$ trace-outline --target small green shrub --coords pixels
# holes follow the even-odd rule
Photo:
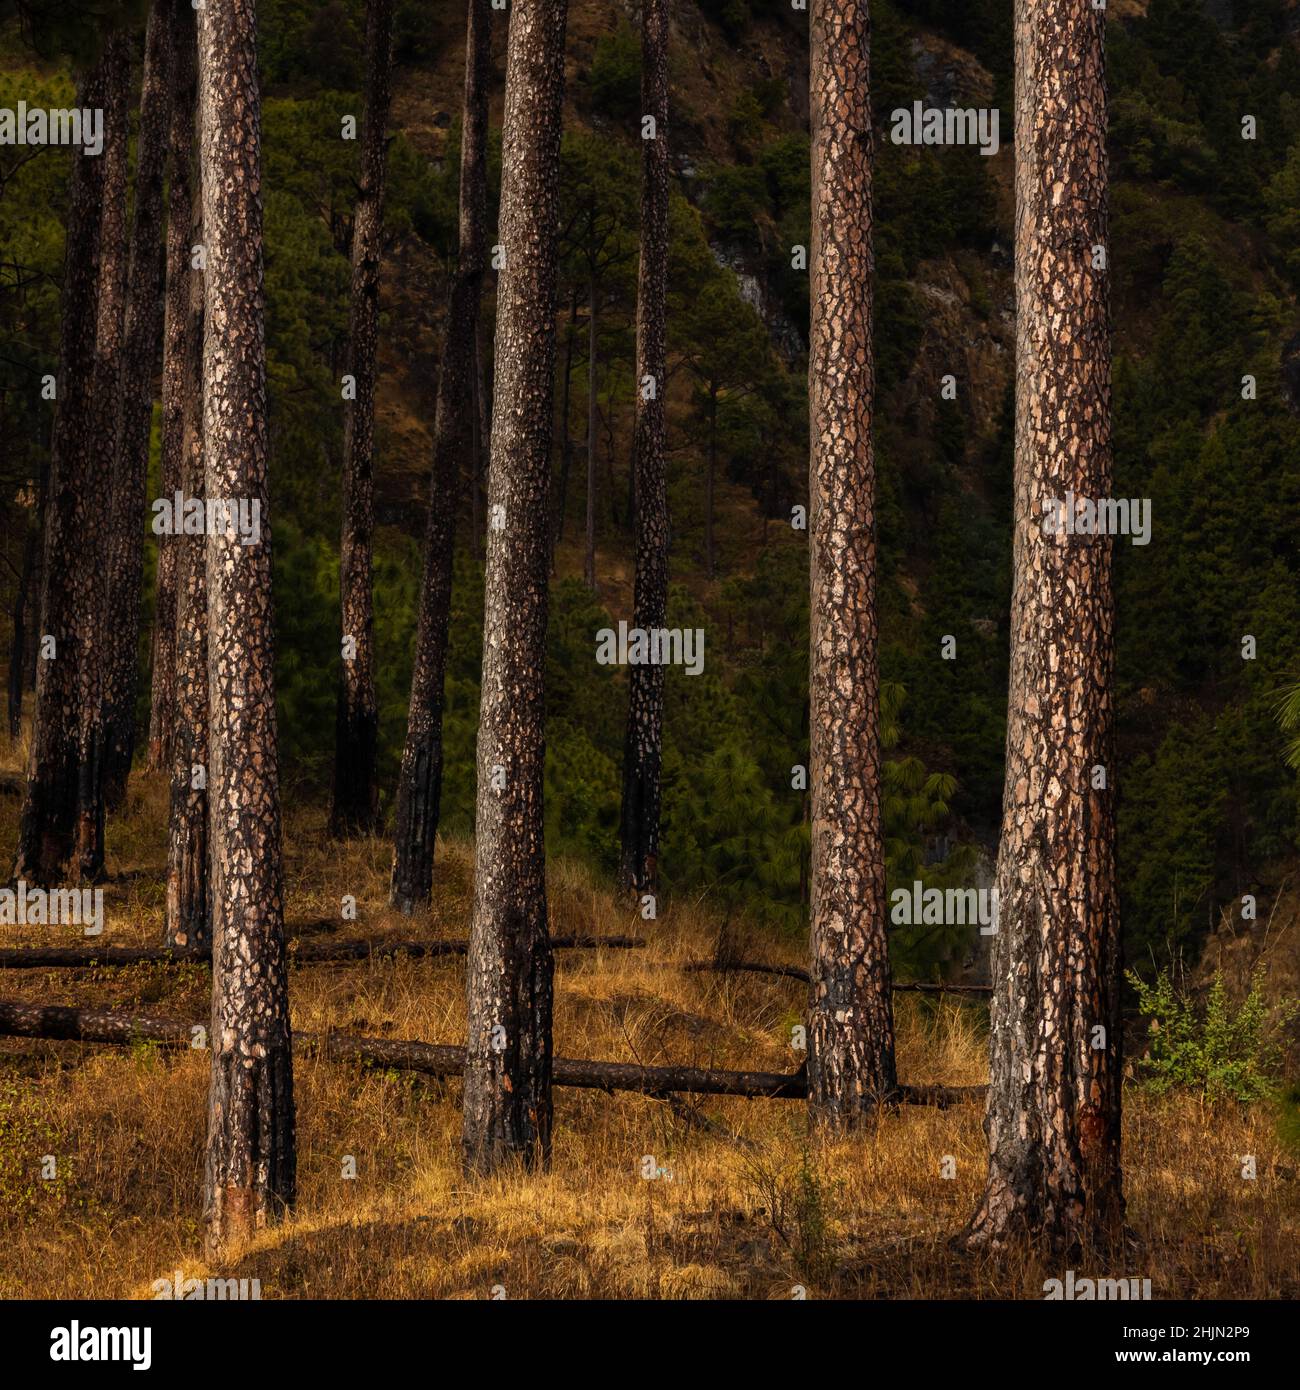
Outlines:
[[[1141,1012],[1149,1018],[1150,1051],[1137,1065],[1146,1084],[1159,1095],[1174,1089],[1196,1090],[1204,1103],[1230,1099],[1245,1103],[1275,1094],[1280,1078],[1282,1034],[1300,1011],[1300,1001],[1288,1001],[1274,1013],[1262,994],[1262,971],[1255,972],[1248,995],[1237,1008],[1230,1002],[1221,976],[1216,973],[1202,1006],[1176,984],[1167,968],[1150,985],[1131,971],[1127,976],[1137,993]]]

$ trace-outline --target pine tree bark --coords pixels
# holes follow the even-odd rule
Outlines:
[[[642,0],[642,114],[655,117],[655,139],[644,140],[637,328],[636,405],[632,493],[637,539],[634,591],[634,626],[645,631],[666,626],[667,609],[669,523],[665,473],[666,307],[669,231],[668,63],[668,0]],[[621,822],[621,879],[625,889],[644,894],[656,890],[660,808],[664,671],[662,665],[634,665],[629,668],[629,704],[624,744]],[[647,379],[654,385],[647,398]]]
[[[556,254],[567,0],[516,0],[511,12],[504,126],[500,236],[506,259],[499,284],[489,513],[504,520],[488,534],[481,706],[477,753],[476,869],[467,976],[467,1034],[462,1159],[467,1173],[492,1173],[513,1157],[535,1166],[549,1160],[552,1121],[552,952],[548,936],[543,821],[544,677],[549,547],[547,525],[553,402]]]
[[[93,496],[111,512],[123,363],[128,262],[127,220],[130,54],[126,30],[115,30],[106,41],[104,117],[103,175],[95,363],[92,382],[94,428],[98,447],[88,480]],[[123,638],[116,625],[107,624],[108,575],[100,556],[83,580],[88,599],[95,616],[94,629],[79,666],[78,783],[76,848],[79,875],[92,881],[102,874],[104,853],[105,688],[111,648]]]
[[[897,1092],[886,918],[886,884],[883,840],[877,610],[876,479],[872,432],[874,409],[872,163],[869,15],[866,0],[815,0],[811,8],[812,217],[809,387],[811,420],[810,497],[811,590],[810,594],[811,986],[808,1049],[809,1112],[814,1121],[835,1132],[859,1125]]]
[[[491,68],[490,10],[487,0],[469,0],[460,179],[460,216],[458,264],[452,287],[438,392],[420,604],[407,731],[397,789],[395,839],[390,891],[391,905],[408,915],[428,905],[430,897],[443,768],[443,698],[452,588],[454,529],[461,455],[472,439],[476,332],[487,256],[487,92]]]
[[[120,637],[105,649],[103,708],[104,734],[104,809],[112,812],[123,800],[135,748],[135,712],[143,556],[142,516],[145,509],[155,370],[162,316],[160,289],[163,267],[162,197],[169,128],[169,72],[175,0],[153,0],[146,27],[137,148],[133,222],[126,287],[125,334],[116,423],[104,632],[115,631]]]
[[[335,757],[330,825],[334,836],[371,832],[377,827],[378,799],[375,772],[378,720],[374,675],[372,558],[374,514],[373,489],[374,412],[387,141],[386,132],[391,92],[393,0],[368,0],[367,15],[366,98],[363,118],[360,182],[353,227],[351,299],[348,361],[356,396],[345,405],[342,493],[344,504],[340,559],[341,630],[344,646],[337,703]]]
[[[206,257],[205,284],[203,447],[206,497],[259,505],[262,522],[260,542],[246,546],[233,528],[213,528],[206,536],[206,582],[208,595],[210,882],[213,940],[212,1073],[205,1175],[207,1246],[212,1259],[277,1217],[295,1198],[295,1152],[292,1063],[283,923],[284,902],[274,672],[274,636],[268,503],[260,125],[253,0],[229,0],[198,10],[200,172]]]
[[[190,304],[193,207],[193,175],[197,63],[195,13],[187,0],[174,0],[176,7],[172,32],[170,124],[168,142],[170,150],[162,379],[162,417],[160,469],[162,497],[171,499],[179,488],[184,455],[184,409],[188,398],[187,345]],[[148,764],[151,771],[171,770],[176,701],[177,599],[180,538],[166,534],[159,536],[151,670],[152,676]]]
[[[205,540],[199,535],[183,535],[176,537],[177,578],[174,697],[168,860],[165,917],[165,945],[176,950],[202,951],[211,949],[211,904],[209,895],[208,704],[208,619]],[[177,487],[185,498],[203,501],[206,496],[202,437],[203,403],[204,282],[197,271],[188,277],[189,299],[181,362],[184,378],[176,384],[181,400],[182,457]],[[201,205],[193,200],[191,233],[185,240],[192,246],[202,243]]]
[[[14,875],[42,885],[57,881],[74,852],[78,793],[79,671],[96,636],[99,617],[91,571],[99,563],[92,544],[102,503],[95,487],[102,482],[95,428],[93,387],[99,283],[99,246],[105,158],[73,151],[66,236],[57,402],[52,437],[43,547],[40,622],[42,652],[38,665],[33,726]],[[78,85],[78,105],[83,108],[103,108],[110,54],[104,53]]]
[[[1113,790],[1096,786],[1099,768],[1114,779],[1112,538],[1102,535],[1043,534],[1045,506],[1069,492],[1092,500],[1109,496],[1112,477],[1109,290],[1105,270],[1094,265],[1094,249],[1108,242],[1104,17],[1088,0],[1017,0],[1015,14],[1017,379],[1014,574],[1004,817],[998,858],[999,928],[994,944],[990,1087],[985,1126],[991,1152],[986,1192],[964,1236],[968,1248],[994,1249],[1028,1237],[1062,1253],[1108,1244],[1122,1230],[1120,943],[1115,875]]]

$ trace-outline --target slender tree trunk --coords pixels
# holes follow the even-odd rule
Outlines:
[[[175,0],[153,0],[147,22],[139,117],[133,221],[127,287],[125,329],[112,490],[105,629],[122,635],[105,649],[103,708],[104,732],[104,798],[106,810],[113,811],[123,800],[134,751],[143,553],[143,531],[153,407],[154,372],[162,321],[160,288],[164,259],[162,199],[169,130],[169,72]]]
[[[713,528],[715,487],[717,456],[717,410],[718,388],[712,383],[709,388],[709,435],[706,470],[705,529],[705,547],[706,577],[712,581],[715,574],[714,532]]]
[[[12,610],[12,634],[8,680],[8,711],[10,737],[16,741],[20,736],[28,647],[30,639],[29,623],[33,615],[33,595],[39,580],[41,533],[39,522],[39,509],[33,496],[30,516],[26,522],[22,564]]]
[[[206,254],[203,439],[206,495],[209,499],[246,499],[262,513],[261,541],[246,546],[232,528],[212,528],[206,537],[209,685],[210,888],[213,940],[212,1074],[205,1176],[205,1215],[209,1256],[215,1259],[291,1205],[296,1190],[292,1062],[283,925],[284,900],[274,674],[274,642],[268,502],[260,107],[255,52],[256,21],[253,0],[228,0],[198,10],[200,169]]]
[[[353,231],[349,362],[356,398],[346,404],[344,429],[343,491],[344,507],[340,560],[342,659],[337,705],[331,834],[370,833],[377,827],[378,801],[375,774],[378,716],[374,679],[372,566],[374,413],[384,195],[392,58],[393,0],[369,0],[367,11],[367,84],[361,155],[361,177]]]
[[[547,1162],[551,1145],[552,958],[547,922],[543,810],[545,645],[548,590],[548,502],[553,415],[555,279],[567,0],[516,0],[511,12],[504,126],[500,235],[507,259],[499,283],[489,504],[505,519],[488,537],[481,707],[477,752],[476,870],[467,975],[467,1038],[462,1155],[467,1173],[490,1173],[514,1156],[531,1165]]]
[[[642,114],[655,117],[655,139],[644,140],[637,328],[636,405],[632,491],[637,540],[634,592],[634,625],[643,631],[666,626],[669,524],[665,472],[666,306],[668,257],[669,176],[668,117],[668,0],[642,0]],[[621,881],[626,890],[653,894],[657,884],[664,675],[663,665],[636,665],[629,667],[629,704],[624,744],[621,822]]]
[[[482,557],[484,520],[482,483],[486,471],[484,461],[487,445],[484,415],[485,407],[480,321],[476,319],[474,326],[474,363],[472,387],[472,430],[473,434],[470,477],[471,499],[472,552],[476,559]]]
[[[165,930],[165,944],[174,950],[211,950],[211,905],[209,893],[209,762],[208,619],[205,542],[201,536],[177,536],[177,581],[174,674],[175,684]],[[204,278],[197,272],[188,277],[190,297],[181,360],[183,379],[176,384],[181,406],[182,457],[178,487],[186,498],[204,500],[203,406]],[[193,199],[190,246],[202,243],[201,204]]]
[[[74,851],[78,784],[79,669],[97,634],[99,611],[93,600],[93,569],[99,562],[91,542],[102,505],[93,394],[99,272],[99,245],[105,158],[74,151],[65,244],[58,395],[52,438],[42,560],[41,641],[32,736],[14,874],[36,884],[58,880]],[[109,56],[106,52],[78,88],[78,107],[104,108]]]
[[[454,528],[461,454],[471,435],[475,333],[487,253],[487,192],[486,175],[487,91],[491,60],[490,15],[487,0],[469,0],[460,193],[460,244],[448,315],[448,328],[439,383],[421,595],[407,732],[397,790],[395,842],[390,891],[391,905],[407,915],[427,905],[430,896],[443,767],[443,697],[452,585]]]
[[[595,555],[596,482],[597,474],[596,451],[597,405],[597,382],[598,292],[594,274],[589,281],[588,294],[588,380],[587,407],[587,468],[584,581],[594,594],[596,590]]]
[[[105,48],[104,183],[102,192],[96,346],[92,383],[94,428],[98,447],[89,481],[92,497],[111,512],[124,352],[125,309],[128,263],[127,225],[130,53],[125,29],[111,34]],[[116,625],[107,625],[108,576],[100,555],[84,582],[96,622],[79,667],[78,786],[76,846],[79,874],[92,881],[102,875],[104,851],[104,694],[110,647],[123,638]]]
[[[876,579],[872,232],[872,136],[869,67],[869,21],[865,0],[814,0],[811,15],[812,195],[811,318],[809,372],[810,418],[811,585],[810,592],[811,983],[808,1049],[809,1112],[813,1120],[836,1132],[858,1125],[897,1092],[886,924],[886,883],[881,812],[881,757]]]
[[[191,313],[191,234],[194,221],[193,175],[196,86],[196,31],[193,8],[184,0],[177,0],[172,36],[169,181],[162,384],[161,493],[170,500],[180,488],[184,452],[184,413],[188,397],[187,336]],[[152,679],[148,766],[153,771],[171,770],[176,703],[177,596],[180,538],[165,533],[159,537],[152,658]]]
[[[561,442],[561,458],[558,493],[554,513],[551,571],[554,574],[554,553],[563,534],[567,501],[567,491],[572,460],[573,448],[569,424],[572,367],[578,302],[578,293],[575,286],[571,302],[570,315],[565,332],[565,362],[562,377],[562,402],[560,414]]]
[[[1109,1244],[1122,1230],[1120,944],[1114,858],[1112,537],[1045,533],[1050,503],[1067,496],[1106,498],[1112,482],[1109,286],[1093,250],[1108,245],[1104,15],[1087,0],[1016,0],[1015,19],[1017,380],[1014,573],[1004,816],[997,868],[999,922],[994,944],[990,1085],[985,1125],[991,1153],[985,1195],[964,1236],[969,1248],[994,1249],[1029,1236],[1064,1254]]]

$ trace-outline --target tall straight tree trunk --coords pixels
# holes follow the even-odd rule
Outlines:
[[[869,21],[866,0],[813,0],[811,19],[812,208],[810,359],[810,607],[811,977],[808,1070],[810,1117],[834,1132],[858,1125],[896,1092],[896,1075],[886,923],[886,883],[881,808],[882,784],[877,614],[876,479],[872,432],[874,409],[872,163]]]
[[[33,726],[14,875],[36,883],[52,883],[62,874],[74,850],[78,783],[79,671],[89,645],[96,640],[99,618],[90,570],[100,563],[89,540],[95,535],[102,501],[93,484],[99,477],[93,389],[97,319],[100,229],[105,159],[74,151],[66,233],[57,406],[52,436],[43,548],[40,624],[42,648],[38,668]],[[104,107],[109,54],[103,54],[78,87],[77,106],[91,109]]]
[[[467,972],[467,1043],[463,1114],[463,1161],[468,1173],[490,1173],[514,1156],[533,1166],[548,1160],[552,1120],[552,957],[547,922],[543,811],[545,646],[548,590],[548,504],[553,407],[555,279],[567,0],[517,0],[511,10],[504,126],[500,238],[507,258],[499,284],[489,504],[505,522],[488,535],[481,707],[477,751],[476,869]]]
[[[105,43],[106,85],[104,104],[104,180],[101,211],[99,281],[92,409],[98,448],[89,481],[93,495],[111,510],[124,353],[125,312],[128,265],[127,221],[130,55],[126,30],[116,30]],[[79,875],[94,880],[102,874],[104,851],[104,694],[111,647],[124,639],[117,625],[107,624],[108,575],[100,558],[84,581],[96,619],[95,630],[79,669],[78,797],[76,843]]]
[[[176,0],[171,66],[170,153],[162,382],[161,493],[170,500],[179,488],[184,450],[184,415],[190,378],[187,372],[187,333],[190,320],[194,137],[196,95],[196,31],[193,8],[184,0]],[[159,537],[151,671],[152,678],[148,765],[152,771],[171,770],[176,709],[177,576],[181,538],[166,534]]]
[[[588,292],[588,381],[587,404],[587,470],[584,575],[584,581],[592,591],[596,591],[595,561],[596,467],[597,383],[597,342],[598,294],[596,280],[591,276]]]
[[[990,1083],[985,1124],[991,1154],[986,1191],[965,1235],[970,1248],[996,1248],[1028,1236],[1061,1253],[1108,1244],[1122,1229],[1120,944],[1114,856],[1112,538],[1104,535],[1045,534],[1045,512],[1054,499],[1108,497],[1112,479],[1109,289],[1096,252],[1108,244],[1104,16],[1086,0],[1017,0],[1015,10],[1017,386],[1012,624],[1004,814],[997,869],[999,920],[994,946]]]
[[[208,623],[205,540],[197,535],[177,536],[177,570],[175,684],[165,928],[165,943],[175,950],[203,950],[211,945],[211,904],[209,891],[208,706]],[[182,353],[183,380],[177,384],[182,406],[182,458],[178,486],[186,498],[206,499],[202,438],[203,408],[204,278],[197,272],[189,277],[190,300]],[[190,245],[202,242],[201,208],[195,199]]]
[[[206,496],[210,499],[245,499],[261,508],[261,542],[245,546],[233,528],[213,528],[206,537],[210,727],[210,885],[213,939],[212,1073],[205,1175],[206,1244],[213,1259],[276,1217],[295,1197],[295,1151],[292,1063],[283,922],[284,904],[274,674],[274,638],[268,498],[260,116],[253,0],[228,0],[199,9],[199,115],[203,230],[206,246],[203,441]]]
[[[635,517],[637,541],[634,592],[634,627],[645,630],[666,626],[669,524],[665,472],[666,313],[669,197],[667,0],[642,0],[642,114],[655,118],[655,138],[644,140],[637,328],[636,409],[630,511]],[[621,879],[625,889],[650,894],[656,889],[660,809],[664,666],[635,664],[629,668],[629,704],[624,744],[621,822]]]
[[[491,57],[490,14],[487,0],[469,0],[460,180],[460,218],[458,264],[451,291],[446,338],[438,392],[420,606],[407,731],[397,789],[395,841],[390,890],[391,905],[408,915],[429,904],[443,767],[443,698],[452,586],[454,528],[461,454],[471,439],[472,374],[475,369],[475,335],[487,254],[487,94]]]
[[[472,552],[476,559],[481,557],[483,536],[483,481],[486,471],[484,460],[487,447],[487,432],[484,426],[485,405],[480,322],[476,319],[474,327],[474,360],[472,390],[472,453],[470,461]]]
[[[169,133],[169,73],[175,0],[153,0],[147,22],[139,118],[133,220],[127,287],[125,331],[112,489],[105,627],[122,635],[105,650],[103,709],[104,731],[104,808],[114,810],[124,797],[135,745],[135,712],[143,556],[143,525],[152,421],[154,374],[162,317],[160,289],[164,257],[162,199]]]
[[[27,670],[27,655],[31,638],[30,625],[39,605],[32,600],[38,591],[41,550],[40,506],[35,495],[32,499],[31,514],[26,521],[22,564],[12,610],[12,634],[8,680],[8,712],[10,739],[18,739],[21,733],[24,686]]]
[[[554,555],[563,534],[567,501],[567,491],[573,452],[573,444],[569,428],[569,418],[574,345],[578,303],[578,292],[575,286],[571,302],[570,315],[565,332],[565,349],[560,416],[561,440],[561,459],[559,477],[558,497],[554,507],[551,572],[555,569]]]
[[[373,488],[374,414],[384,193],[392,61],[393,0],[368,0],[366,102],[363,120],[360,183],[353,230],[348,370],[354,379],[355,398],[346,404],[342,492],[344,505],[340,560],[341,625],[343,652],[337,703],[331,830],[335,836],[373,831],[377,822],[378,802],[375,774],[378,716],[374,677],[372,551],[374,515]]]

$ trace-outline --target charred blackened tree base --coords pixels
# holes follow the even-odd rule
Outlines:
[[[223,1048],[218,1032],[219,1019],[213,1014],[213,1059],[210,1108],[222,1121],[213,1131],[218,1143],[210,1139],[207,1151],[204,1218],[207,1224],[206,1252],[209,1259],[221,1259],[268,1225],[276,1223],[292,1205],[296,1196],[295,1138],[291,1055],[269,1035],[264,1041],[249,1033],[235,1047]],[[287,1020],[279,1020],[270,1032],[287,1034]]]
[[[395,848],[390,889],[390,905],[402,914],[410,916],[428,907],[431,895],[435,844],[439,817],[443,759],[439,720],[439,730],[429,729],[413,740],[409,735],[403,758],[395,830]]]
[[[336,717],[336,746],[330,832],[335,837],[372,834],[378,827],[378,794],[374,775],[377,750],[377,710],[372,707],[350,706],[349,691],[340,687]]]
[[[639,665],[630,668],[628,725],[625,732],[622,793],[620,885],[627,893],[654,894],[657,888],[657,869],[661,790],[662,726],[664,668]],[[642,622],[638,613],[638,626],[649,628],[663,623]]]

